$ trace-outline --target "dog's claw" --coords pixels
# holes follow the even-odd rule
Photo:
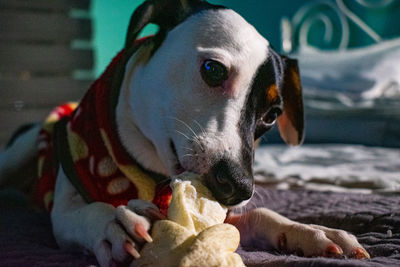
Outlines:
[[[135,226],[135,233],[139,235],[141,237],[146,241],[150,243],[154,241],[153,240],[152,238],[144,227],[141,223],[137,223]]]
[[[124,247],[125,251],[136,259],[140,258],[140,254],[139,253],[134,247],[131,243],[127,242],[125,242]]]
[[[324,257],[331,257],[329,258],[341,256],[343,255],[343,251],[339,246],[332,244],[328,246],[323,254]]]
[[[356,248],[349,256],[350,258],[361,259],[370,259],[370,256],[368,252],[363,248]]]

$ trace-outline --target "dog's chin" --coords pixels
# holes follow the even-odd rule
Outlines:
[[[223,205],[228,208],[229,211],[238,210],[242,210],[250,201],[253,198],[255,190],[255,188],[253,185],[253,190],[251,195],[249,199],[241,201],[240,203],[232,205],[222,203],[223,201],[222,202],[217,200],[221,205]]]
[[[226,206],[230,212],[231,211],[237,209],[239,209],[245,206],[250,202],[251,198],[247,200],[245,200],[243,201],[238,204],[230,206]]]

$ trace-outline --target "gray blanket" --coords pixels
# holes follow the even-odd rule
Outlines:
[[[292,219],[306,223],[320,224],[329,227],[343,229],[354,234],[371,255],[371,260],[332,259],[320,258],[306,258],[283,254],[272,250],[264,251],[256,246],[242,247],[238,251],[248,266],[400,266],[400,196],[387,196],[371,194],[357,194],[313,191],[302,190],[294,191],[278,190],[261,188],[257,188],[257,193],[247,208],[262,206],[270,208]]]
[[[291,218],[302,222],[320,224],[330,227],[340,228],[354,233],[372,256],[371,260],[332,259],[318,258],[305,258],[281,253],[270,248],[263,248],[256,244],[240,247],[238,251],[247,266],[400,266],[400,196],[393,196],[324,192],[300,190],[285,190],[269,189],[258,187],[255,196],[246,208],[265,206]],[[33,209],[26,203],[26,199],[21,195],[3,190],[0,194],[0,266],[83,266],[96,265],[96,259],[90,254],[64,252],[59,250],[51,232],[50,220],[48,214]]]

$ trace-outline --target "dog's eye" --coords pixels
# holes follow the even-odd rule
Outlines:
[[[282,110],[278,107],[272,107],[264,116],[262,119],[264,124],[268,125],[266,126],[271,126],[275,123],[277,118],[282,114]]]
[[[228,72],[226,67],[224,65],[217,61],[211,60],[205,60],[201,67],[201,75],[203,79],[210,87],[214,87],[221,86],[225,80],[227,80],[228,76]]]

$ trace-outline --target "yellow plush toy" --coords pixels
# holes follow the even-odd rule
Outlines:
[[[226,217],[227,209],[219,204],[212,196],[210,192],[199,180],[197,175],[186,173],[177,177],[172,184],[173,191],[172,198],[168,211],[168,220],[164,220],[156,222],[153,227],[152,234],[153,242],[145,245],[141,252],[141,256],[136,263],[139,266],[163,266],[167,267],[172,266],[186,267],[191,266],[214,266],[218,267],[245,266],[241,258],[238,254],[234,253],[238,246],[240,241],[240,235],[237,229],[232,225],[223,223]]]

